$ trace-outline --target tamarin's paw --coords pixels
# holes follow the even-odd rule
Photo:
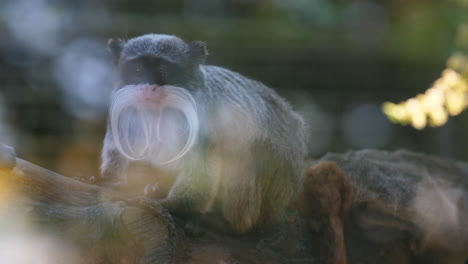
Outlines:
[[[158,201],[146,199],[145,197],[141,197],[139,200],[139,204],[144,207],[146,207],[153,210],[158,210],[158,211],[162,209],[163,208]]]

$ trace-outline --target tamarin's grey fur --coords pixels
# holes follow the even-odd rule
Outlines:
[[[292,110],[289,104],[274,91],[261,83],[247,78],[238,73],[220,67],[203,65],[208,54],[205,43],[198,41],[187,43],[175,36],[156,34],[147,34],[127,41],[111,39],[108,44],[117,64],[118,80],[113,95],[107,131],[102,152],[101,178],[125,181],[127,166],[134,161],[144,161],[161,170],[169,172],[176,178],[166,198],[160,201],[169,211],[188,215],[208,213],[218,215],[236,232],[246,232],[258,223],[267,221],[284,209],[296,191],[304,165],[305,147],[305,135],[304,122],[300,115]]]

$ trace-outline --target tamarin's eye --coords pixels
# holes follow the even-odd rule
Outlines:
[[[136,69],[135,67],[135,72],[136,76],[140,77],[143,76],[143,72],[142,68],[137,67]]]

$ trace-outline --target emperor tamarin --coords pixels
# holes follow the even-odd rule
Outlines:
[[[305,148],[304,122],[300,115],[293,111],[288,103],[274,91],[261,83],[224,68],[204,64],[208,54],[205,42],[195,41],[187,43],[175,36],[159,34],[147,34],[126,41],[111,39],[108,44],[116,62],[118,75],[117,85],[113,92],[108,125],[102,153],[101,178],[126,179],[126,169],[132,161],[144,161],[175,176],[175,180],[166,198],[160,200],[161,204],[174,213],[219,215],[235,232],[246,232],[259,223],[269,220],[286,207],[297,188],[304,164]]]

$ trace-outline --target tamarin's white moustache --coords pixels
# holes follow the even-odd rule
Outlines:
[[[165,86],[157,87],[149,85],[129,85],[121,88],[114,93],[110,110],[110,128],[117,149],[126,158],[132,160],[148,160],[160,165],[172,162],[181,158],[188,153],[196,141],[199,129],[199,122],[195,100],[187,90],[179,87],[171,86]],[[183,115],[185,120],[177,119],[175,115],[171,115],[168,110],[173,110]],[[179,129],[185,125],[188,129]],[[163,119],[168,122],[162,122]]]

